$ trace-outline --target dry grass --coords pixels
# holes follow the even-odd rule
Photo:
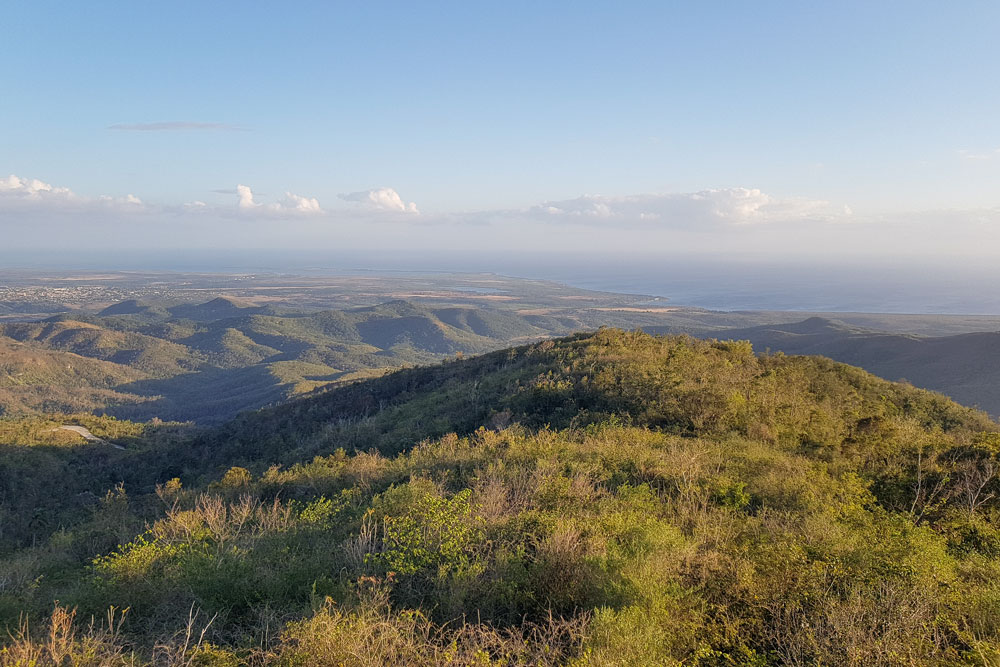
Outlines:
[[[53,611],[46,627],[41,634],[34,634],[26,621],[22,621],[20,626],[0,653],[0,667],[38,667],[71,665],[75,667],[114,667],[139,664],[136,656],[123,647],[118,633],[127,611],[119,611],[112,607],[109,611],[104,624],[99,626],[92,621],[86,631],[81,633],[75,623],[76,611],[57,605]]]
[[[357,667],[380,667],[384,665],[447,665],[457,667],[479,665],[536,665],[540,667],[563,664],[575,654],[582,640],[588,617],[583,615],[568,619],[549,618],[546,623],[503,629],[498,629],[483,623],[460,623],[450,627],[435,625],[418,611],[395,611],[389,606],[386,594],[373,583],[373,589],[356,609],[346,612],[329,602],[309,619],[291,624],[282,638],[282,643],[269,658],[278,664],[311,667],[338,665]]]

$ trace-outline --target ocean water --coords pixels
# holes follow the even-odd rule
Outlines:
[[[949,314],[1000,314],[1000,270],[988,267],[961,267],[917,266],[889,267],[874,265],[805,265],[665,262],[661,264],[643,263],[629,266],[599,265],[580,272],[567,269],[546,271],[547,277],[584,288],[662,296],[674,304],[697,306],[715,310],[772,310],[795,311]]]

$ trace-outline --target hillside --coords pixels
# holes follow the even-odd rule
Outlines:
[[[1000,657],[1000,525],[1000,437],[996,423],[937,394],[882,380],[861,370],[820,358],[754,355],[750,345],[604,330],[388,375],[315,393],[190,436],[166,427],[121,427],[125,449],[25,444],[5,453],[3,479],[41,487],[64,475],[71,485],[45,523],[23,520],[4,539],[2,617],[13,631],[4,660],[73,661],[90,654],[105,664],[188,661],[192,664],[523,664],[564,665],[994,664]],[[109,606],[128,613],[89,627],[72,619],[107,618]],[[49,467],[23,463],[44,453]]]
[[[71,374],[37,374],[31,384],[7,382],[0,397],[0,409],[11,414],[53,411],[90,411],[136,420],[160,419],[219,423],[241,411],[258,408],[320,387],[374,376],[402,366],[431,363],[456,354],[477,354],[523,340],[535,340],[568,331],[557,322],[541,327],[514,313],[450,307],[434,309],[398,300],[375,306],[305,313],[277,311],[219,297],[204,303],[160,305],[131,300],[103,308],[98,314],[67,313],[41,321],[0,324],[0,344],[30,351],[37,363],[50,367],[60,366],[66,353],[90,360]],[[14,364],[13,357],[6,353],[3,358]]]
[[[6,382],[0,394],[0,409],[9,414],[86,411],[142,421],[154,418],[217,424],[238,414],[327,386],[372,377],[397,368],[435,363],[457,355],[478,354],[516,344],[598,327],[609,320],[658,333],[689,333],[700,336],[751,341],[758,349],[828,357],[863,368],[892,381],[904,379],[920,387],[940,391],[962,403],[1000,414],[1000,333],[983,332],[931,337],[881,331],[815,316],[804,321],[731,328],[732,323],[785,317],[789,314],[728,314],[703,311],[588,308],[507,310],[494,308],[436,307],[398,299],[375,305],[347,309],[299,312],[219,297],[200,303],[156,303],[130,299],[93,313],[64,313],[41,321],[0,323],[0,339],[7,348],[21,343],[37,362],[52,368],[64,365],[59,354],[68,353],[91,360],[71,373],[41,374],[30,383]],[[883,322],[876,316],[861,321]]]
[[[91,410],[94,405],[125,405],[143,401],[142,397],[116,391],[116,387],[128,385],[148,377],[140,370],[67,352],[42,349],[0,337],[0,416],[33,412],[75,412]]]
[[[542,280],[526,280],[491,274],[280,274],[232,274],[109,272],[0,272],[0,341],[26,344],[34,356],[56,366],[60,352],[114,364],[109,375],[123,379],[107,384],[107,373],[83,373],[74,378],[49,374],[50,382],[5,387],[0,406],[8,414],[84,411],[143,421],[156,418],[217,425],[238,414],[322,388],[373,377],[398,369],[608,326],[659,333],[753,340],[758,349],[824,355],[865,368],[891,380],[905,379],[919,387],[941,391],[961,402],[1000,416],[996,337],[998,317],[860,313],[816,314],[825,320],[824,331],[796,332],[790,327],[807,315],[787,312],[719,312],[673,304],[665,297],[592,291]]]
[[[918,386],[942,392],[960,403],[979,407],[994,415],[1000,415],[1000,332],[983,332],[946,336],[921,336],[894,334],[862,328],[823,318],[816,317],[796,323],[727,330],[712,335],[751,341],[757,349],[790,354],[820,355],[860,367],[889,380],[906,380]]]

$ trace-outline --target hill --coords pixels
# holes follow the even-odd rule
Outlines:
[[[327,385],[352,381],[409,365],[432,363],[457,354],[477,354],[523,340],[535,340],[567,331],[559,322],[539,327],[517,313],[451,307],[434,309],[399,300],[375,306],[305,313],[277,311],[221,297],[204,303],[160,305],[131,300],[104,308],[99,314],[65,313],[42,321],[0,323],[0,339],[9,348],[16,344],[50,367],[58,366],[66,352],[92,361],[89,366],[77,364],[78,371],[71,376],[50,373],[30,384],[10,382],[0,397],[0,408],[11,414],[45,411],[90,411],[136,420],[160,419],[219,423],[241,411],[258,408]]]
[[[848,325],[834,320],[815,317],[795,323],[726,330],[712,335],[748,340],[758,349],[791,354],[820,355],[863,368],[889,380],[907,380],[920,387],[939,391],[964,404],[977,406],[994,415],[1000,415],[1000,332],[983,332],[934,337],[894,334]]]
[[[816,357],[755,356],[749,344],[603,330],[392,374],[317,392],[191,435],[161,426],[129,427],[123,449],[29,443],[39,427],[21,427],[29,442],[5,452],[3,479],[44,488],[63,475],[70,484],[43,524],[4,504],[19,532],[3,536],[1,616],[11,630],[5,661],[186,662],[193,664],[524,664],[563,665],[993,664],[1000,656],[1000,525],[1000,432],[985,415],[929,392],[879,379],[859,369]],[[79,618],[111,618],[113,625],[74,623],[72,608]]]
[[[211,321],[254,314],[270,312],[270,309],[255,306],[243,303],[235,299],[224,297],[218,297],[207,302],[198,304],[181,304],[168,309],[171,316],[183,319],[189,319],[197,321]]]
[[[218,424],[245,410],[252,410],[330,385],[371,377],[406,366],[432,364],[457,355],[479,354],[526,341],[533,341],[597,327],[610,320],[656,333],[689,333],[704,337],[750,340],[758,349],[824,356],[869,370],[889,380],[906,380],[918,386],[942,392],[959,401],[1000,415],[1000,333],[983,332],[934,337],[882,331],[818,316],[803,321],[730,328],[735,323],[789,316],[785,314],[729,314],[683,309],[654,312],[640,308],[527,309],[520,311],[499,308],[439,307],[397,299],[380,304],[346,309],[297,312],[220,297],[199,303],[157,303],[131,299],[105,308],[97,314],[65,313],[40,321],[0,323],[0,342],[26,344],[36,358],[55,368],[63,352],[110,364],[99,369],[78,365],[75,375],[48,374],[48,382],[8,383],[0,397],[0,408],[10,414],[51,411],[87,411],[141,421],[155,418]],[[883,322],[879,317],[850,315],[851,322]]]
[[[116,387],[139,381],[148,376],[140,370],[67,352],[40,349],[12,340],[0,337],[0,417],[9,414],[88,411],[95,405],[125,405],[143,401],[142,397],[116,391]]]
[[[98,312],[98,316],[105,317],[124,315],[136,316],[163,317],[168,315],[168,311],[153,304],[134,299],[130,299],[107,307]]]

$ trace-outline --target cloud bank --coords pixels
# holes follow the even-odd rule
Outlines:
[[[571,200],[549,201],[523,209],[486,211],[463,214],[420,216],[422,224],[453,224],[474,223],[478,225],[551,224],[591,226],[618,229],[655,229],[685,231],[704,231],[812,223],[835,224],[853,219],[849,208],[821,200],[776,197],[753,188],[726,188],[687,193],[641,194],[625,196],[585,195]],[[384,187],[343,194],[339,198],[351,205],[332,209],[323,208],[318,198],[286,191],[281,199],[272,202],[260,201],[251,186],[240,183],[233,189],[214,189],[213,193],[235,195],[235,205],[211,204],[198,200],[178,206],[145,204],[132,193],[121,197],[102,196],[94,200],[76,195],[69,188],[55,186],[40,180],[11,175],[0,181],[0,208],[17,203],[34,206],[40,213],[55,204],[63,211],[77,208],[83,211],[96,205],[128,205],[156,213],[200,212],[223,215],[314,216],[334,220],[361,218],[370,221],[404,221],[420,214],[417,204],[404,200],[394,188]]]
[[[647,194],[613,197],[589,195],[570,200],[543,203],[529,209],[528,213],[536,218],[593,224],[615,224],[670,227],[680,229],[697,229],[717,226],[819,221],[824,222],[833,221],[850,215],[850,209],[835,206],[825,201],[802,199],[782,199],[771,196],[758,189],[730,188],[707,190],[691,193]]]
[[[879,213],[853,212],[842,204],[813,199],[779,196],[750,187],[723,188],[684,193],[645,193],[622,196],[587,195],[572,199],[548,201],[518,209],[423,214],[389,186],[341,195],[332,205],[322,206],[320,198],[288,192],[270,201],[242,182],[233,189],[204,190],[219,201],[194,200],[184,204],[146,203],[134,194],[89,197],[39,179],[11,175],[0,179],[0,234],[7,248],[88,247],[187,247],[195,238],[201,248],[331,249],[395,249],[403,253],[536,252],[582,253],[621,256],[706,253],[737,257],[752,254],[779,257],[822,256],[849,259],[863,253],[871,256],[936,255],[995,257],[1000,243],[1000,208]]]

